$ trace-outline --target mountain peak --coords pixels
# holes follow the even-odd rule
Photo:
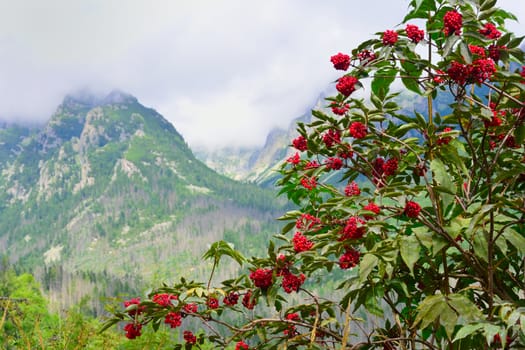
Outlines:
[[[136,98],[130,94],[127,93],[117,89],[110,91],[110,93],[100,102],[101,105],[114,104],[125,104],[136,103],[138,102],[137,98]]]
[[[116,89],[113,90],[105,96],[94,93],[88,89],[82,89],[65,96],[61,106],[64,108],[72,110],[77,110],[86,108],[90,109],[99,106],[115,104],[130,104],[138,102],[137,98],[126,92]]]
[[[64,98],[61,106],[67,109],[71,109],[75,110],[85,108],[91,108],[97,105],[100,99],[100,97],[87,90],[80,90],[75,92],[67,94]]]

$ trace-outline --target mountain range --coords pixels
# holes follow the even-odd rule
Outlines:
[[[19,270],[33,272],[57,307],[65,307],[88,295],[94,296],[130,293],[162,280],[175,280],[182,273],[200,277],[208,271],[208,266],[199,259],[208,244],[223,239],[237,245],[246,254],[256,254],[272,234],[280,230],[275,220],[283,212],[286,203],[276,197],[276,192],[248,183],[238,182],[216,172],[197,159],[175,127],[153,109],[143,106],[135,97],[120,91],[114,91],[104,98],[96,98],[88,94],[68,95],[43,127],[32,128],[3,123],[0,132],[0,248]],[[234,273],[236,266],[226,266],[224,273]]]

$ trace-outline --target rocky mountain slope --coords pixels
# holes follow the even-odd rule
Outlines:
[[[238,245],[248,254],[279,229],[274,220],[282,211],[283,203],[276,200],[274,191],[265,191],[253,185],[238,183],[218,174],[196,159],[181,136],[170,123],[154,110],[141,105],[135,97],[116,90],[101,100],[90,96],[67,96],[46,125],[37,131],[5,124],[0,132],[0,248],[18,268],[33,271],[57,302],[68,304],[94,292],[104,294],[120,291],[111,280],[133,286],[138,279],[146,283],[161,279],[176,279],[179,273],[192,271],[197,275],[204,273],[208,266],[197,263],[206,246],[216,240],[224,239]]]

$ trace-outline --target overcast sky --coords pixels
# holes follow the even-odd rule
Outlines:
[[[318,96],[339,74],[332,69],[329,57],[339,51],[348,52],[358,43],[369,38],[373,33],[393,28],[400,22],[407,8],[409,0],[207,0],[0,0],[0,120],[47,120],[67,93],[87,87],[98,93],[104,94],[117,88],[135,95],[141,103],[158,111],[174,124],[191,146],[261,145],[272,127],[286,127],[291,120],[308,110]],[[498,5],[516,14],[523,24],[512,23],[508,27],[518,34],[525,35],[525,0],[499,0]]]

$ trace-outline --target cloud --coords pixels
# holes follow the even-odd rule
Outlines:
[[[359,42],[400,22],[408,5],[409,0],[370,0],[358,3],[345,0],[325,2],[306,0],[225,0],[221,1],[201,0],[186,1],[178,0],[102,0],[80,1],[59,0],[0,2],[0,119],[46,121],[66,93],[86,87],[102,93],[118,88],[133,94],[144,104],[156,109],[172,122],[191,145],[212,147],[262,144],[268,132],[275,126],[287,126],[289,122],[309,109],[319,95],[339,75],[330,67],[329,56],[340,51],[348,52]],[[510,9],[525,20],[525,4],[511,0],[499,1],[500,6]],[[515,24],[511,29],[523,34],[523,27]]]

